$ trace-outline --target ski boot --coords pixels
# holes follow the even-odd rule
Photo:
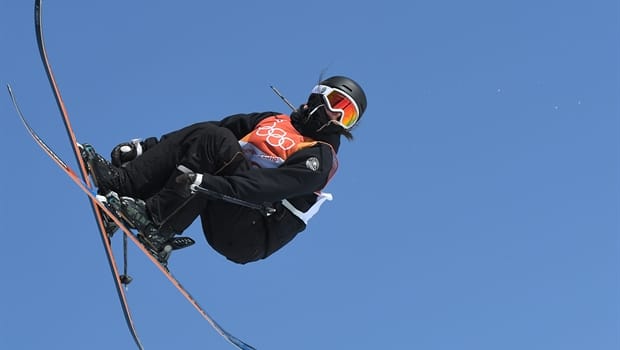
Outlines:
[[[109,187],[117,188],[119,180],[120,176],[119,170],[98,154],[97,154],[92,146],[88,144],[77,144],[80,150],[80,154],[86,165],[87,171],[92,177],[96,186],[98,187],[100,193],[105,193],[105,195],[98,195],[96,198],[115,214],[119,209],[110,203],[119,197],[113,192],[109,191]],[[107,215],[101,211],[104,227],[110,239],[118,229],[118,225]]]
[[[150,223],[143,201],[134,199],[130,197],[119,197],[117,193],[110,191],[104,196],[98,195],[97,198],[109,208],[127,227],[140,230],[137,237],[140,241],[159,262],[166,267],[166,263],[169,258],[172,251],[186,248],[196,243],[191,237],[173,237],[165,241],[156,236],[157,230],[152,229],[157,225]],[[110,218],[110,223],[115,230],[119,228]],[[149,235],[144,234],[142,231],[152,233]],[[131,217],[133,221],[126,219]]]
[[[195,244],[195,242],[192,238],[188,237],[173,237],[169,242],[173,251],[181,249],[186,248]]]
[[[122,197],[120,200],[120,215],[128,222],[130,227],[138,230],[138,239],[144,246],[163,266],[167,266],[168,259],[173,248],[167,243],[170,238],[169,235],[162,235],[159,231],[157,226],[151,219],[147,211],[145,202],[141,200],[137,200],[130,197]]]
[[[129,223],[131,227],[138,230],[137,238],[150,253],[167,269],[168,261],[173,250],[178,250],[192,245],[196,242],[192,238],[186,237],[173,237],[175,232],[163,232],[160,227],[152,221],[146,207],[146,203],[141,200],[137,200],[130,197],[121,197],[121,216]]]
[[[186,248],[196,243],[191,237],[174,237],[162,243],[156,235],[147,235],[139,232],[137,236],[138,239],[142,244],[158,261],[167,271],[168,269],[168,262],[173,251]],[[163,246],[163,248],[159,247]]]
[[[113,165],[108,161],[96,152],[92,145],[86,144],[78,144],[81,155],[87,166],[88,170],[100,192],[106,193],[111,190],[114,191],[119,191],[123,188],[122,183],[124,176],[123,170]]]

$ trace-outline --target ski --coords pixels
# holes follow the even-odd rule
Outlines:
[[[47,54],[43,33],[42,18],[42,0],[35,0],[34,11],[34,19],[37,44],[41,60],[43,64],[66,130],[73,151],[85,186],[84,189],[92,190],[93,186],[90,181],[86,167],[86,165],[81,156],[65,105],[56,82]],[[143,350],[144,348],[138,335],[131,313],[124,286],[131,281],[131,278],[125,274],[120,274],[113,252],[111,242],[106,230],[107,220],[97,208],[97,201],[91,197],[89,200],[97,225],[106,256],[113,278],[115,287],[128,329],[138,349]],[[51,156],[58,165],[65,170],[74,181],[79,180],[77,174],[70,169],[38,136],[28,124],[19,109],[14,96],[9,86],[9,93],[16,109],[22,120],[30,133],[41,147],[43,147],[47,154]]]
[[[27,131],[37,144],[69,177],[88,197],[95,216],[107,257],[114,279],[119,298],[128,327],[137,347],[142,350],[144,348],[137,333],[130,311],[129,306],[123,285],[127,283],[127,276],[120,274],[113,253],[109,237],[106,231],[105,218],[112,220],[123,233],[124,237],[129,238],[157,267],[212,327],[220,335],[231,344],[242,350],[256,350],[255,348],[242,341],[225,330],[213,319],[187,290],[181,284],[166,267],[161,264],[139,241],[135,234],[97,198],[96,190],[90,179],[85,162],[82,157],[77,140],[72,128],[68,114],[46,53],[42,24],[42,0],[35,0],[35,30],[40,56],[61,115],[75,157],[79,166],[80,176],[50,147],[42,139],[31,126],[19,106],[11,86],[7,85],[8,92],[17,113]]]
[[[30,135],[40,147],[69,177],[89,198],[94,205],[104,214],[110,217],[122,232],[148,257],[180,292],[194,307],[213,328],[219,334],[236,347],[241,350],[256,350],[255,348],[234,336],[221,327],[204,309],[197,301],[173,275],[167,268],[160,264],[158,260],[141,244],[135,234],[101,202],[97,198],[96,190],[90,188],[62,158],[48,146],[30,125],[25,117],[18,104],[14,93],[10,85],[7,85],[8,92],[15,108],[24,126]],[[143,346],[139,345],[140,349]]]

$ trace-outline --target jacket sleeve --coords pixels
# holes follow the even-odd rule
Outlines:
[[[237,114],[226,117],[219,121],[209,121],[199,122],[161,136],[159,141],[162,141],[167,138],[171,138],[175,137],[180,138],[205,124],[210,124],[226,128],[232,131],[235,136],[240,139],[249,134],[261,120],[270,116],[280,114],[275,112],[256,112],[258,113],[241,114]],[[151,137],[145,140],[155,140],[154,144],[158,142],[156,138]]]
[[[244,137],[253,130],[258,123],[262,120],[268,117],[279,114],[280,113],[274,112],[259,112],[261,113],[238,114],[232,115],[227,117],[216,123],[219,127],[224,127],[232,131],[235,136],[239,139]]]
[[[211,190],[230,196],[255,203],[276,202],[285,199],[310,194],[320,190],[326,185],[335,166],[335,160],[330,146],[319,142],[314,146],[301,150],[290,156],[279,168],[255,168],[229,176],[216,176],[209,174],[203,174],[202,186]],[[318,161],[318,168],[314,166]]]

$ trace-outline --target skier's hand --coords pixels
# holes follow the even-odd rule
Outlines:
[[[176,182],[176,183],[189,185],[193,183],[195,181],[197,174],[195,173],[190,173],[185,173],[180,175],[175,178]]]
[[[157,139],[153,137],[144,140],[138,139],[134,139],[128,142],[122,143],[118,145],[112,150],[111,155],[112,164],[116,166],[121,166],[128,162],[133,160],[143,154],[147,149],[151,147],[157,143]]]
[[[203,176],[202,174],[192,173],[185,173],[176,177],[176,183],[183,185],[181,186],[185,186],[188,188],[193,192],[194,190],[194,186],[199,186],[202,184]]]

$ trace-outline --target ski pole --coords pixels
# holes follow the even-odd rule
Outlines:
[[[275,213],[276,209],[266,204],[262,205],[250,202],[237,198],[230,196],[199,186],[200,185],[190,184],[190,190],[194,192],[201,193],[209,197],[222,200],[230,203],[239,205],[260,211],[264,216],[269,216]]]

